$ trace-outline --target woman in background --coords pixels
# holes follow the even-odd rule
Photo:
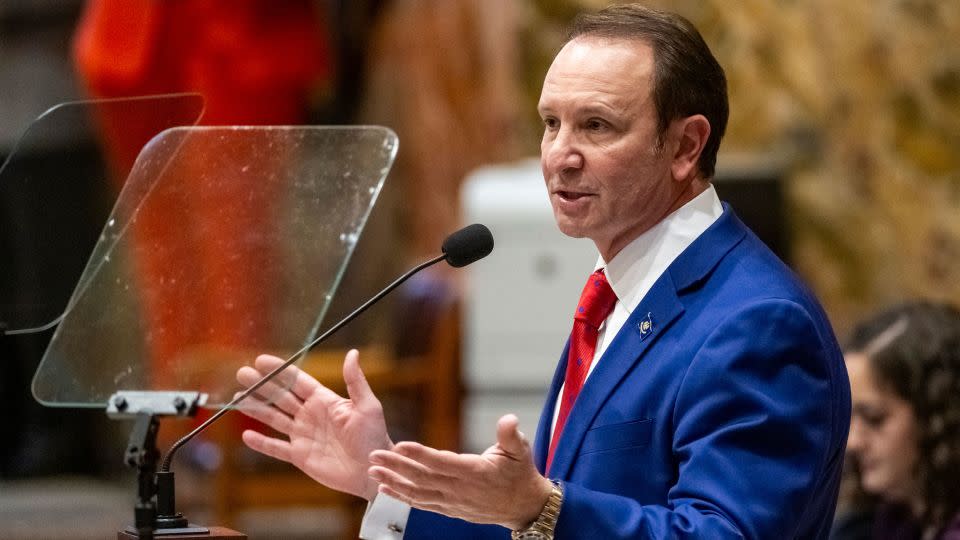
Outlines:
[[[835,538],[862,538],[863,532],[869,531],[867,538],[884,539],[960,540],[960,311],[948,305],[923,302],[913,302],[896,307],[862,323],[855,329],[845,355],[852,389],[853,411],[847,451],[856,488],[876,500],[870,524],[859,535],[848,529],[843,533],[837,528]]]

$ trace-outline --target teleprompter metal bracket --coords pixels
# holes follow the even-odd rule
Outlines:
[[[187,391],[119,391],[112,395],[107,404],[107,415],[114,419],[135,419],[138,415],[145,414],[152,416],[167,416],[190,417],[195,416],[197,409],[206,403],[208,395],[204,393]]]

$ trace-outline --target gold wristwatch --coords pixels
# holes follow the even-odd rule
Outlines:
[[[554,531],[561,506],[563,498],[563,488],[561,483],[557,481],[553,481],[553,489],[536,520],[526,527],[520,530],[511,531],[511,540],[553,540],[554,536]]]

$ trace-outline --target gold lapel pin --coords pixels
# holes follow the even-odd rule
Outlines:
[[[653,328],[651,313],[648,313],[644,319],[639,322],[638,326],[641,336],[645,337],[652,332]]]

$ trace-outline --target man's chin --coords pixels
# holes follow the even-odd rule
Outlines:
[[[578,229],[568,229],[563,227],[559,227],[560,232],[564,234],[565,236],[578,239],[587,238],[587,235]]]
[[[587,238],[587,229],[580,224],[567,219],[563,215],[558,215],[555,211],[555,218],[557,226],[561,233],[572,238]]]

